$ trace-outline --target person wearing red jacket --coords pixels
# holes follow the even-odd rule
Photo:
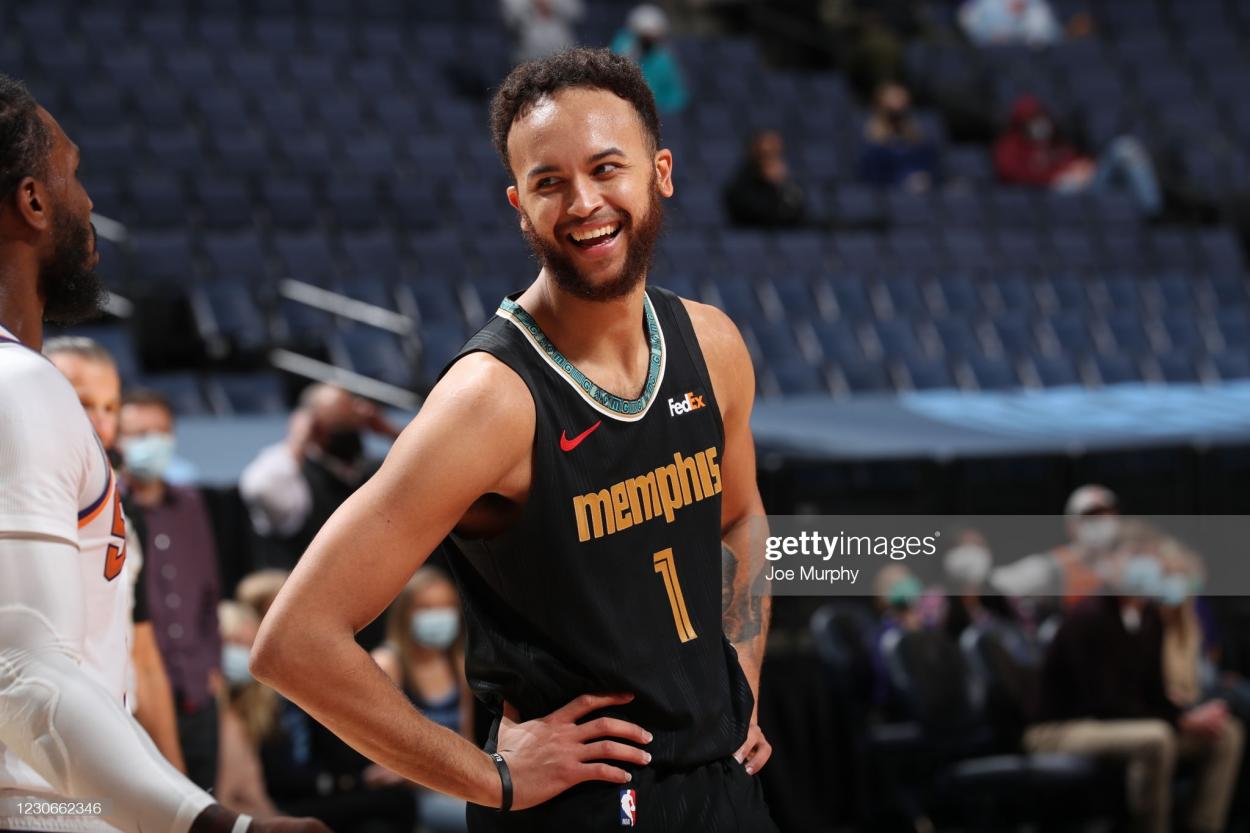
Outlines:
[[[1035,96],[1023,95],[1014,104],[1007,129],[996,141],[993,152],[995,170],[999,180],[1004,184],[1046,188],[1065,193],[1108,189],[1119,178],[1125,182],[1145,215],[1157,216],[1163,208],[1163,197],[1150,157],[1139,141],[1129,135],[1114,139],[1097,161],[1057,135],[1053,118]]]

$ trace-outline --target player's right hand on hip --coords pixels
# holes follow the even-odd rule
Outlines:
[[[581,723],[577,722],[594,711],[627,703],[633,699],[633,694],[584,694],[545,717],[518,723],[507,716],[507,709],[499,727],[497,749],[506,761],[513,783],[513,810],[525,809],[544,802],[579,783],[595,780],[626,784],[631,777],[627,771],[602,761],[620,761],[644,766],[652,760],[649,752],[619,740],[648,744],[653,736],[640,726],[620,719],[601,717]]]

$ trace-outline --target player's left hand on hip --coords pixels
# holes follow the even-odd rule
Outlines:
[[[752,721],[749,727],[748,734],[745,742],[734,754],[735,759],[744,764],[747,773],[752,775],[756,773],[767,763],[772,753],[772,746],[765,737],[757,722]]]

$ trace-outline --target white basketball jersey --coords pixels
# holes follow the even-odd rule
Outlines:
[[[120,703],[124,703],[130,660],[130,614],[132,591],[125,567],[126,553],[125,528],[118,485],[103,450],[70,384],[46,358],[18,342],[9,332],[0,327],[0,407],[17,431],[0,431],[0,533],[38,535],[68,542],[78,547],[86,628],[81,664],[84,671]],[[47,793],[51,787],[12,752],[0,744],[0,791]]]

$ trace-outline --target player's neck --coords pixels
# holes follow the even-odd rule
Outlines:
[[[593,301],[580,298],[560,289],[545,269],[517,301],[533,318],[566,358],[575,364],[586,361],[611,362],[627,369],[642,356],[645,367],[646,341],[642,327],[645,280],[625,296],[608,301]]]
[[[25,345],[35,350],[41,350],[43,341],[43,303],[37,292],[37,281],[30,278],[22,264],[6,256],[6,252],[0,249],[0,325]]]

